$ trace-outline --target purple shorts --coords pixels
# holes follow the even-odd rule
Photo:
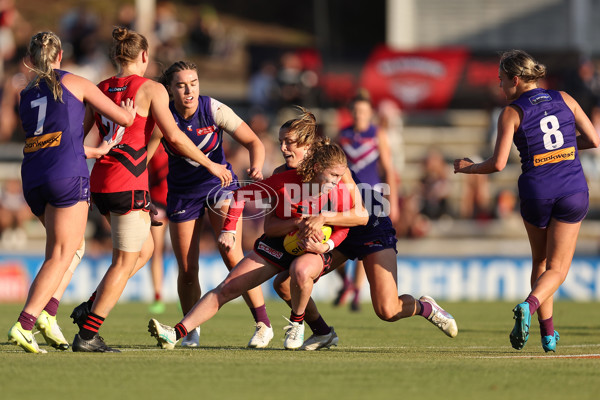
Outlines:
[[[39,216],[43,215],[47,204],[57,208],[64,208],[72,206],[79,202],[84,201],[90,203],[89,177],[74,177],[52,181],[36,187],[24,194],[25,199],[34,215]]]
[[[216,198],[210,194],[206,195],[200,195],[191,199],[189,193],[181,196],[178,193],[168,192],[167,197],[166,213],[169,221],[177,223],[200,219],[205,214],[205,209],[217,203],[221,198]],[[219,194],[230,193],[238,189],[239,187],[237,183],[233,183],[226,188],[220,189]]]
[[[546,228],[552,218],[564,223],[576,223],[582,221],[585,217],[589,209],[589,191],[580,192],[554,199],[521,199],[520,205],[522,218],[529,223],[539,228]]]
[[[397,241],[396,236],[396,232],[388,216],[380,217],[372,215],[369,219],[367,225],[350,228],[349,233],[345,240],[336,248],[349,259],[357,259],[361,260],[368,255],[391,247],[397,254],[396,245]]]

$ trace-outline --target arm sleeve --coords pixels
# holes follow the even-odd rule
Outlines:
[[[235,233],[237,222],[242,214],[244,207],[246,201],[255,201],[264,198],[270,198],[277,195],[278,190],[284,183],[280,175],[276,175],[262,181],[253,183],[238,189],[233,194],[233,198],[231,202],[223,225],[222,232],[228,232]]]
[[[237,129],[243,122],[241,118],[228,106],[217,101],[213,99],[211,102],[211,108],[213,112],[213,117],[217,126],[221,127],[226,131],[230,133],[234,133]]]
[[[334,226],[333,228],[332,226],[332,234],[329,240],[333,241],[333,242],[336,248],[341,243],[347,236],[349,232],[349,228],[339,227]]]

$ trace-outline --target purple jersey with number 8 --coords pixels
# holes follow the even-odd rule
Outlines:
[[[514,136],[514,142],[518,149],[521,157],[522,173],[519,179],[519,194],[522,199],[552,199],[588,190],[587,184],[578,155],[576,139],[576,131],[574,115],[563,99],[561,93],[556,91],[537,88],[524,93],[510,104],[519,108],[523,114],[521,123]]]

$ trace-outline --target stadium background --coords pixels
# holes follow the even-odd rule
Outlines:
[[[19,2],[1,1],[2,113],[6,112],[11,83],[17,77],[24,46],[33,32],[50,28],[60,34],[73,63],[68,69],[98,81],[112,73],[105,57],[113,25],[128,21],[152,38],[155,73],[179,58],[192,59],[199,65],[201,92],[231,105],[247,122],[258,113],[267,116],[266,134],[274,136],[278,126],[288,117],[290,104],[301,104],[315,111],[323,133],[332,136],[348,117],[343,108],[359,87],[367,87],[380,110],[386,107],[396,111],[389,130],[402,197],[408,202],[419,190],[424,171],[424,160],[432,148],[438,149],[447,165],[457,156],[490,156],[491,122],[503,102],[497,92],[497,51],[524,48],[549,67],[548,87],[569,91],[593,117],[598,110],[599,80],[596,56],[600,53],[600,29],[592,18],[600,14],[600,1],[534,0],[527,1],[425,0],[279,2],[274,0],[237,1],[233,0],[210,1],[132,2],[103,1]],[[399,291],[406,293],[427,293],[442,300],[518,300],[528,293],[529,246],[515,206],[501,217],[493,200],[484,214],[462,214],[467,178],[448,173],[446,207],[441,215],[425,215],[426,224],[407,233],[399,230]],[[576,300],[600,300],[599,220],[600,216],[600,152],[586,152],[583,161],[589,180],[592,204],[588,219],[584,221],[573,267],[558,297]],[[43,258],[43,228],[31,218],[21,225],[4,227],[0,242],[0,302],[20,302],[26,297],[28,286]],[[91,214],[88,234],[88,250],[63,300],[76,302],[87,297],[111,262],[102,244],[101,221]],[[0,179],[2,186],[1,209],[12,180],[18,179],[22,146],[17,128],[2,136],[0,147]],[[226,273],[209,237],[202,243],[201,284],[204,290],[215,286]],[[514,156],[505,171],[490,177],[484,189],[491,200],[516,189],[519,164]],[[145,268],[129,282],[123,300],[152,300],[149,270]],[[248,95],[264,69],[274,67],[279,94],[266,100]],[[166,257],[164,299],[176,302],[176,264],[172,255]],[[317,300],[330,299],[342,283],[333,275],[314,287]],[[273,296],[269,283],[264,291]],[[4,114],[0,126],[7,129]],[[126,19],[133,8],[133,19]]]

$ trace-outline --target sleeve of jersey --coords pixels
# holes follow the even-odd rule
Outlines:
[[[222,232],[228,232],[235,233],[237,223],[243,211],[246,201],[254,201],[272,196],[277,192],[277,187],[282,184],[280,177],[276,176],[273,176],[262,181],[253,183],[236,190],[233,194],[233,198],[230,204],[223,226]]]
[[[337,247],[338,247],[348,235],[349,231],[349,228],[339,227],[333,226],[332,229],[332,233],[330,238],[333,242],[336,248]]]

